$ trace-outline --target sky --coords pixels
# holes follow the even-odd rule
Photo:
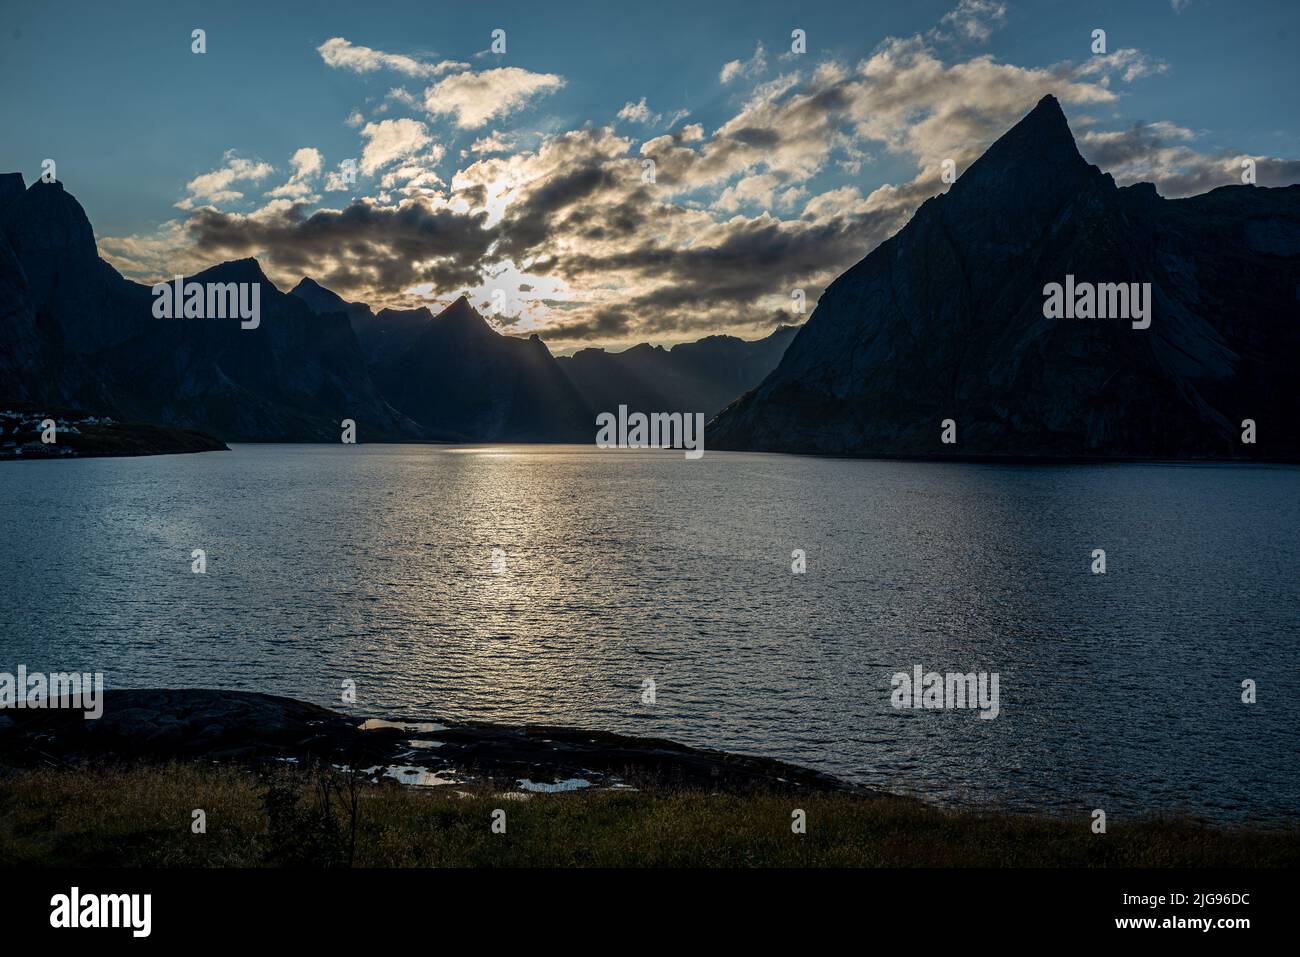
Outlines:
[[[1240,181],[1242,158],[1253,158],[1261,187],[1300,183],[1300,3],[1161,0],[1089,3],[1005,0],[625,3],[245,2],[125,2],[9,4],[0,32],[0,169],[38,178],[45,158],[89,213],[103,257],[130,278],[146,283],[252,255],[282,290],[308,275],[347,298],[379,306],[439,308],[465,292],[503,333],[540,333],[554,351],[682,342],[721,332],[756,339],[783,322],[802,322],[828,283],[901,227],[921,202],[946,188],[940,173],[947,158],[959,173],[1047,92],[1059,98],[1084,156],[1125,184],[1146,180],[1172,198]],[[206,53],[193,53],[193,30],[205,30]],[[1093,52],[1097,29],[1105,31],[1105,52]]]

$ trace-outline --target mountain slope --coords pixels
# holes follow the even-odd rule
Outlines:
[[[200,282],[260,283],[261,322],[257,328],[243,329],[236,319],[155,319],[151,288],[126,280],[99,257],[91,226],[81,205],[57,183],[36,183],[19,193],[8,176],[0,189],[6,200],[0,208],[0,293],[4,338],[0,345],[0,369],[16,369],[20,374],[0,385],[4,398],[55,402],[129,419],[207,430],[226,441],[339,441],[341,419],[356,419],[361,440],[422,437],[420,429],[385,403],[367,373],[365,361],[345,315],[315,316],[301,299],[280,293],[252,259],[223,264],[188,279]]]
[[[1286,378],[1300,356],[1300,325],[1295,321],[1300,280],[1300,188],[1225,187],[1192,199],[1164,200],[1148,184],[1122,189],[1079,155],[1059,103],[1047,96],[944,193],[925,202],[906,226],[832,283],[772,374],[710,423],[711,447],[842,454],[1153,458],[1292,458],[1300,456],[1300,400]],[[1088,283],[1151,282],[1151,327],[1135,330],[1128,320],[1044,318],[1044,288],[1069,276]],[[1250,417],[1259,425],[1258,445],[1240,443],[1241,421]],[[957,443],[940,442],[943,419],[957,423]]]
[[[710,417],[758,383],[774,369],[796,331],[795,327],[783,326],[762,340],[750,341],[720,335],[668,348],[643,344],[615,354],[601,349],[584,349],[569,357],[559,357],[557,361],[591,408],[602,411],[615,411],[621,403],[631,411],[652,412],[701,412]]]
[[[321,315],[338,311],[347,315],[367,363],[374,364],[393,360],[407,350],[434,316],[426,307],[408,310],[383,309],[376,315],[367,304],[360,302],[347,302],[335,293],[309,278],[305,278],[289,293],[303,299],[316,314]]]
[[[374,376],[385,396],[395,407],[443,437],[461,441],[592,441],[595,433],[594,416],[539,337],[516,338],[496,333],[463,296],[426,324],[406,352],[374,367]]]

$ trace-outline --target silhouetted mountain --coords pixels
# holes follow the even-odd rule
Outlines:
[[[306,301],[314,313],[342,312],[347,315],[367,363],[374,364],[394,359],[406,351],[433,317],[432,313],[425,307],[409,310],[382,309],[376,316],[367,304],[360,302],[349,302],[309,278],[305,278],[290,292]]]
[[[0,192],[0,319],[4,322],[0,353],[0,369],[12,370],[5,378],[4,397],[106,409],[110,402],[96,366],[83,357],[102,345],[120,328],[120,287],[126,281],[98,257],[92,231],[83,209],[58,183],[36,182],[24,190],[21,174],[5,174]]]
[[[0,349],[0,381],[6,383],[4,399],[13,400],[58,399],[43,392],[48,380],[44,352],[37,329],[35,313],[25,273],[3,230],[4,208],[25,190],[21,174],[0,175],[0,335],[4,344]]]
[[[160,319],[154,317],[151,288],[126,280],[99,257],[90,224],[80,204],[57,183],[36,183],[17,196],[5,185],[0,194],[13,197],[0,208],[0,290],[5,293],[1,311],[5,324],[0,367],[19,370],[2,397],[58,402],[124,418],[208,430],[225,440],[339,440],[341,419],[353,418],[363,439],[418,437],[423,433],[385,403],[366,372],[365,363],[345,315],[315,317],[302,300],[279,292],[252,259],[221,265],[189,278],[199,282],[260,283],[260,318],[258,328],[242,329],[237,319]]]
[[[594,433],[594,411],[613,410],[625,403],[634,411],[702,411],[710,416],[771,372],[794,333],[794,327],[783,327],[761,341],[749,342],[728,336],[716,336],[666,349],[645,344],[617,354],[591,348],[553,361],[565,378],[560,379],[535,345],[525,350],[510,343],[531,341],[497,333],[463,298],[435,318],[429,309],[382,310],[376,315],[363,303],[349,302],[307,277],[292,291],[318,314],[347,313],[374,376],[390,402],[440,436],[462,441],[483,440],[587,441]],[[439,366],[435,357],[468,347],[481,365],[468,373],[478,385],[463,382],[454,362]],[[487,387],[482,377],[488,369],[513,379],[521,368],[528,374],[515,391]],[[439,368],[437,384],[426,381]]]
[[[384,394],[395,407],[445,437],[463,441],[592,441],[595,433],[594,416],[539,337],[515,338],[495,332],[463,296],[425,324],[406,352],[374,367],[374,375]]]
[[[1300,455],[1300,393],[1292,381],[1300,356],[1300,325],[1295,320],[1300,282],[1300,188],[1223,187],[1197,197],[1165,201],[1148,183],[1123,189],[1080,156],[1057,101],[1047,96],[961,176],[946,193],[926,201],[907,225],[832,283],[772,374],[710,423],[710,447],[846,454],[1181,458],[1294,458]],[[1151,283],[1151,325],[1138,330],[1126,319],[1045,318],[1045,288],[1069,277],[1080,283]],[[1258,445],[1240,442],[1244,418],[1257,422]],[[956,422],[957,444],[940,443],[943,419]]]
[[[259,283],[261,320],[257,328],[243,329],[238,320],[200,319],[150,320],[142,335],[119,344],[106,355],[119,402],[127,415],[210,429],[222,438],[233,441],[339,441],[343,419],[354,419],[362,442],[422,437],[422,430],[390,407],[372,381],[346,315],[338,313],[316,316],[300,298],[279,292],[254,259],[247,259],[218,265],[186,279],[200,283]],[[148,309],[153,305],[147,287],[140,286]]]
[[[691,411],[711,416],[758,383],[775,368],[797,329],[784,325],[762,340],[750,341],[720,335],[668,348],[643,344],[614,354],[601,349],[584,349],[569,357],[559,357],[558,362],[589,406],[598,411],[616,411],[620,403],[628,406],[630,412]]]
[[[320,285],[315,280],[305,277],[288,293],[303,300],[316,315],[338,312],[345,314],[352,323],[354,333],[358,333],[358,325],[364,326],[365,322],[374,317],[369,306],[361,302],[348,302],[332,291]]]

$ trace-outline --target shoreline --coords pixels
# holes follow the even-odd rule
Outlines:
[[[374,778],[386,777],[383,769],[402,769],[411,783],[506,785],[522,779],[541,785],[584,780],[582,787],[654,789],[707,788],[727,792],[778,791],[852,794],[877,798],[887,796],[818,771],[773,759],[686,746],[668,740],[549,725],[513,725],[343,713],[294,699],[257,692],[204,689],[119,689],[102,692],[103,717],[87,721],[78,708],[11,708],[0,710],[0,768],[110,764],[156,764],[174,761],[208,760],[253,768],[276,762],[379,768]]]
[[[365,718],[269,694],[201,690],[105,691],[103,717],[86,721],[76,709],[6,709],[0,712],[0,868],[121,867],[703,867],[1290,868],[1300,866],[1300,826],[1270,829],[1165,814],[1113,819],[1100,834],[1087,811],[1057,815],[935,807],[918,799],[874,791],[783,762],[581,729]]]
[[[1043,468],[1066,467],[1073,465],[1181,465],[1186,468],[1209,465],[1300,465],[1300,458],[1273,458],[1266,456],[1231,458],[1142,458],[1138,456],[993,454],[989,452],[955,452],[949,455],[925,455],[912,452],[840,452],[786,451],[767,449],[711,449],[706,444],[705,454],[723,452],[735,455],[776,455],[847,462],[892,462],[930,464],[987,465],[1036,465]],[[0,449],[0,462],[50,462],[63,459],[110,459],[143,458],[154,455],[186,455],[200,452],[233,451],[230,446],[336,446],[336,441],[300,441],[294,439],[236,439],[232,442],[221,441],[195,429],[173,429],[168,426],[147,426],[147,428],[187,434],[212,445],[191,446],[186,443],[138,450],[72,450],[48,452],[37,446],[25,446],[17,456],[12,449]],[[470,447],[526,446],[541,449],[599,449],[594,443],[518,441],[513,439],[486,442],[443,442],[436,439],[410,439],[406,441],[386,441],[356,442],[355,445],[432,447],[436,449],[464,449]],[[656,451],[680,455],[681,449],[620,449],[619,451]]]

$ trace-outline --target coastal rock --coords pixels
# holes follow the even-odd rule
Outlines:
[[[347,715],[289,698],[250,692],[199,689],[111,690],[104,693],[102,717],[86,721],[81,711],[62,709],[8,709],[0,717],[10,721],[0,725],[0,767],[53,764],[211,759],[257,764],[269,761],[322,761],[359,767],[416,769],[437,776],[440,781],[469,780],[511,787],[517,782],[572,782],[663,789],[868,792],[820,772],[769,759],[687,747],[669,741],[581,729],[544,726],[511,727],[420,718],[371,719]]]

